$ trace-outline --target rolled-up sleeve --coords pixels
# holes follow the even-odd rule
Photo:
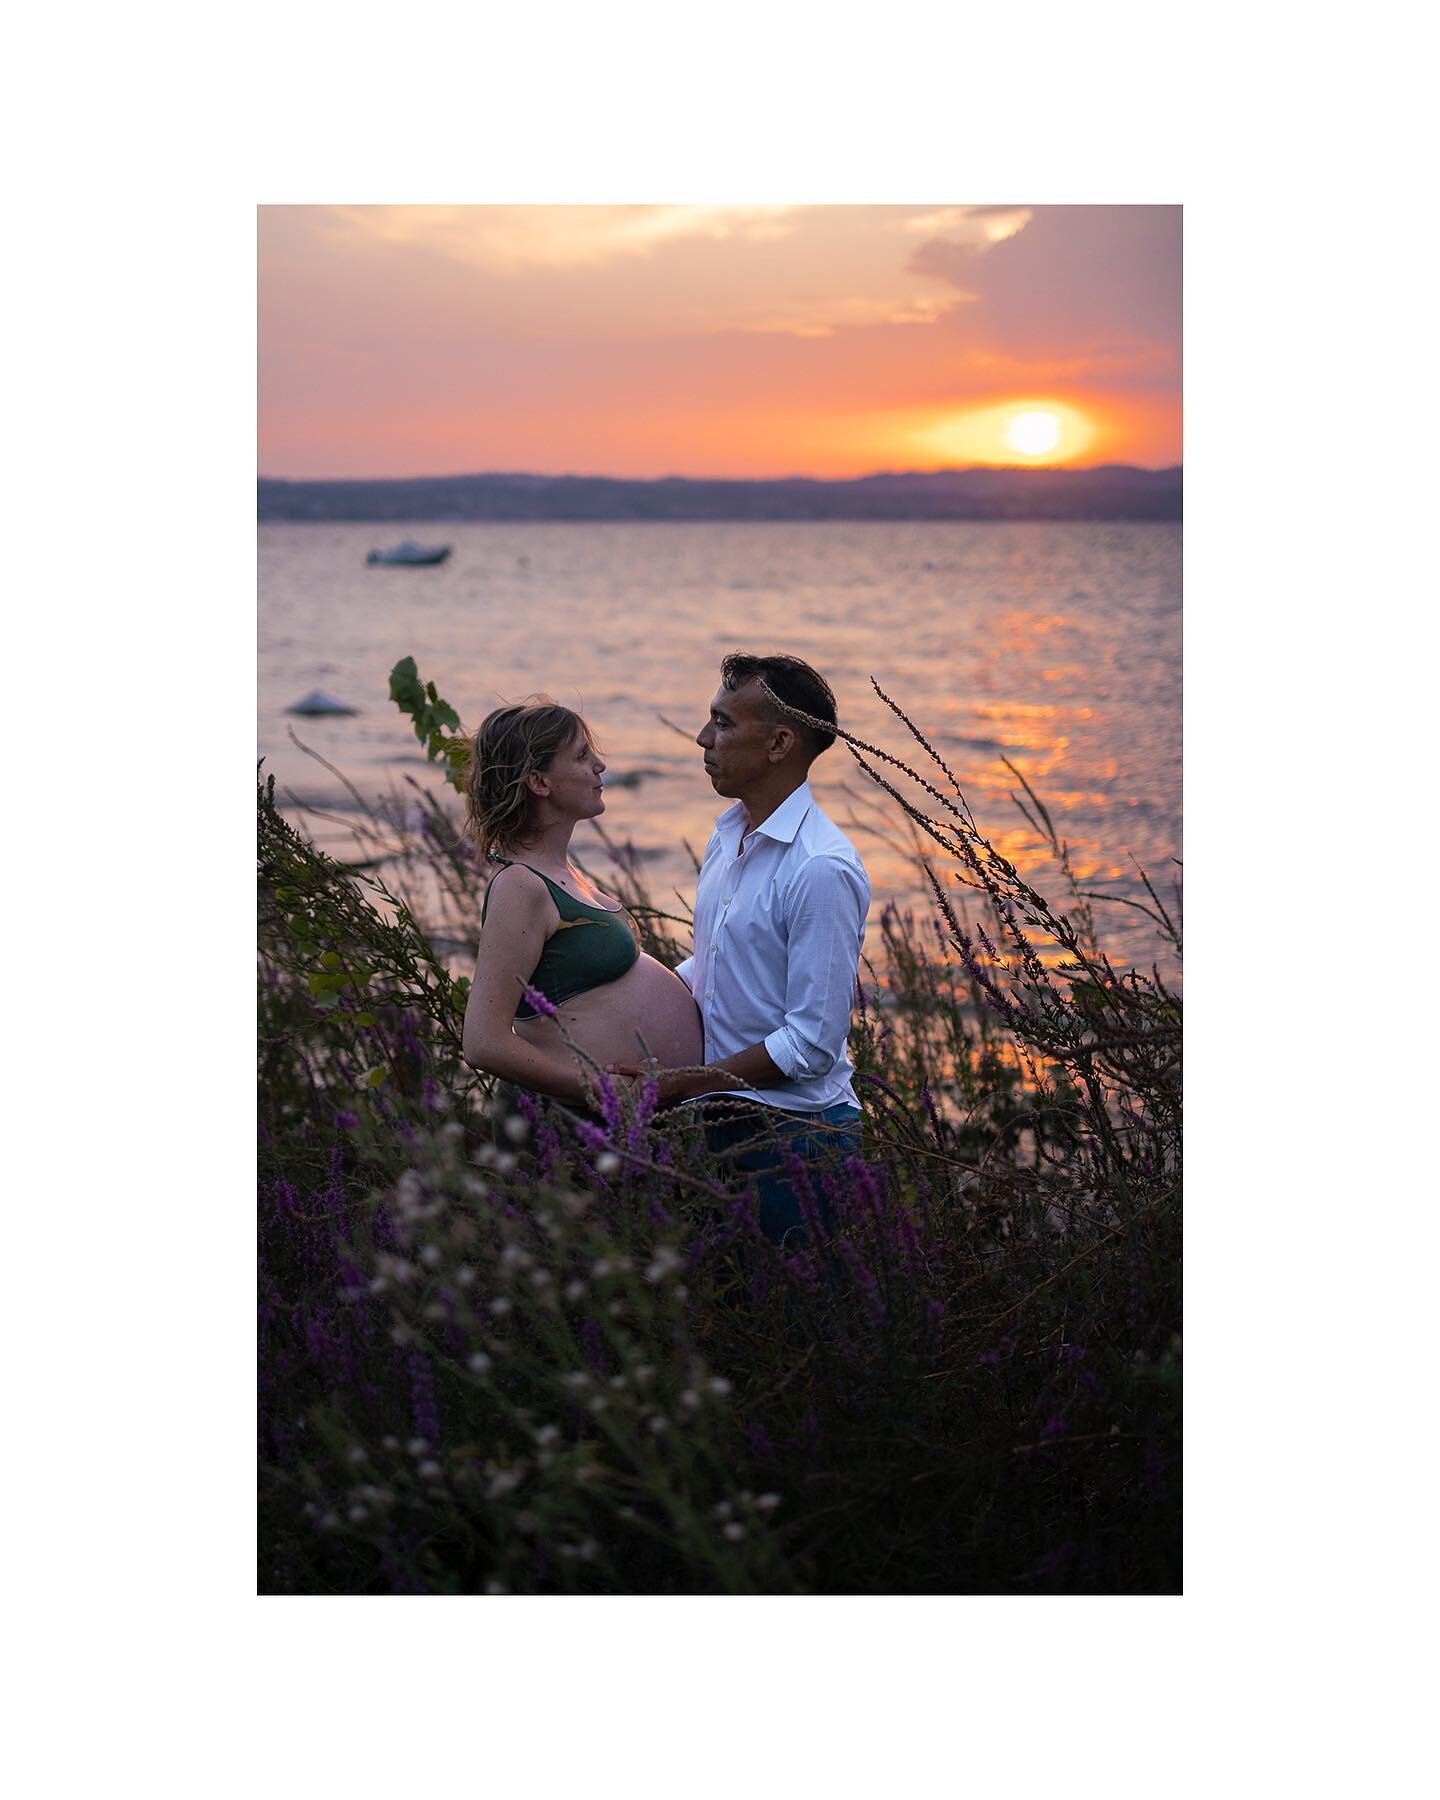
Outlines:
[[[781,1072],[790,1080],[818,1079],[829,1073],[841,1056],[847,1036],[870,895],[869,881],[858,863],[837,855],[820,855],[807,862],[798,873],[786,899],[787,969],[784,1022],[764,1039],[765,1048]]]
[[[692,977],[694,965],[694,956],[685,959],[677,966],[674,972],[684,981],[685,985],[693,991],[693,982]]]

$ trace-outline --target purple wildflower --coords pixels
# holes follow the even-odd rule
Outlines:
[[[609,1370],[603,1334],[597,1323],[591,1319],[586,1319],[581,1325],[579,1335],[582,1351],[589,1366],[596,1374],[604,1374]]]
[[[814,1251],[800,1250],[787,1255],[785,1259],[785,1268],[793,1283],[804,1291],[817,1296],[822,1292],[819,1277],[819,1257]]]
[[[424,1438],[433,1445],[439,1442],[440,1431],[435,1399],[433,1375],[428,1360],[416,1351],[409,1358],[412,1412],[416,1435]]]
[[[533,1012],[542,1017],[551,1018],[556,1016],[557,1008],[541,991],[527,984],[523,991],[524,1002]]]
[[[887,1312],[872,1273],[853,1246],[846,1239],[839,1242],[840,1255],[860,1291],[868,1322],[872,1327],[877,1328],[886,1324]]]
[[[543,1180],[548,1181],[553,1180],[560,1151],[560,1141],[558,1133],[553,1126],[544,1123],[538,1130],[536,1136],[536,1149],[540,1175]]]
[[[608,1132],[613,1140],[617,1136],[623,1121],[623,1113],[618,1089],[613,1081],[602,1075],[598,1080],[598,1086],[601,1110]]]

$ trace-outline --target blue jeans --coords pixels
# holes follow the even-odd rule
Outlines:
[[[720,1163],[725,1177],[741,1177],[758,1192],[760,1231],[773,1243],[804,1247],[810,1241],[803,1203],[785,1159],[795,1157],[817,1175],[827,1162],[838,1168],[844,1158],[861,1153],[860,1110],[845,1103],[812,1113],[789,1112],[753,1102],[701,1101],[707,1150]],[[828,1234],[831,1224],[829,1200],[820,1181],[809,1183],[815,1214],[823,1233]]]

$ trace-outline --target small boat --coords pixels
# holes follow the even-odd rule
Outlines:
[[[315,690],[285,709],[288,713],[307,717],[328,716],[353,716],[358,710],[319,690]]]
[[[370,550],[366,560],[368,565],[401,566],[432,566],[444,563],[451,553],[451,545],[429,547],[407,540],[387,550]]]

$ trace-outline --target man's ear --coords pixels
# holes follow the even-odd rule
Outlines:
[[[785,758],[796,741],[797,734],[790,726],[782,725],[777,727],[772,737],[769,753],[769,761],[777,763]]]

